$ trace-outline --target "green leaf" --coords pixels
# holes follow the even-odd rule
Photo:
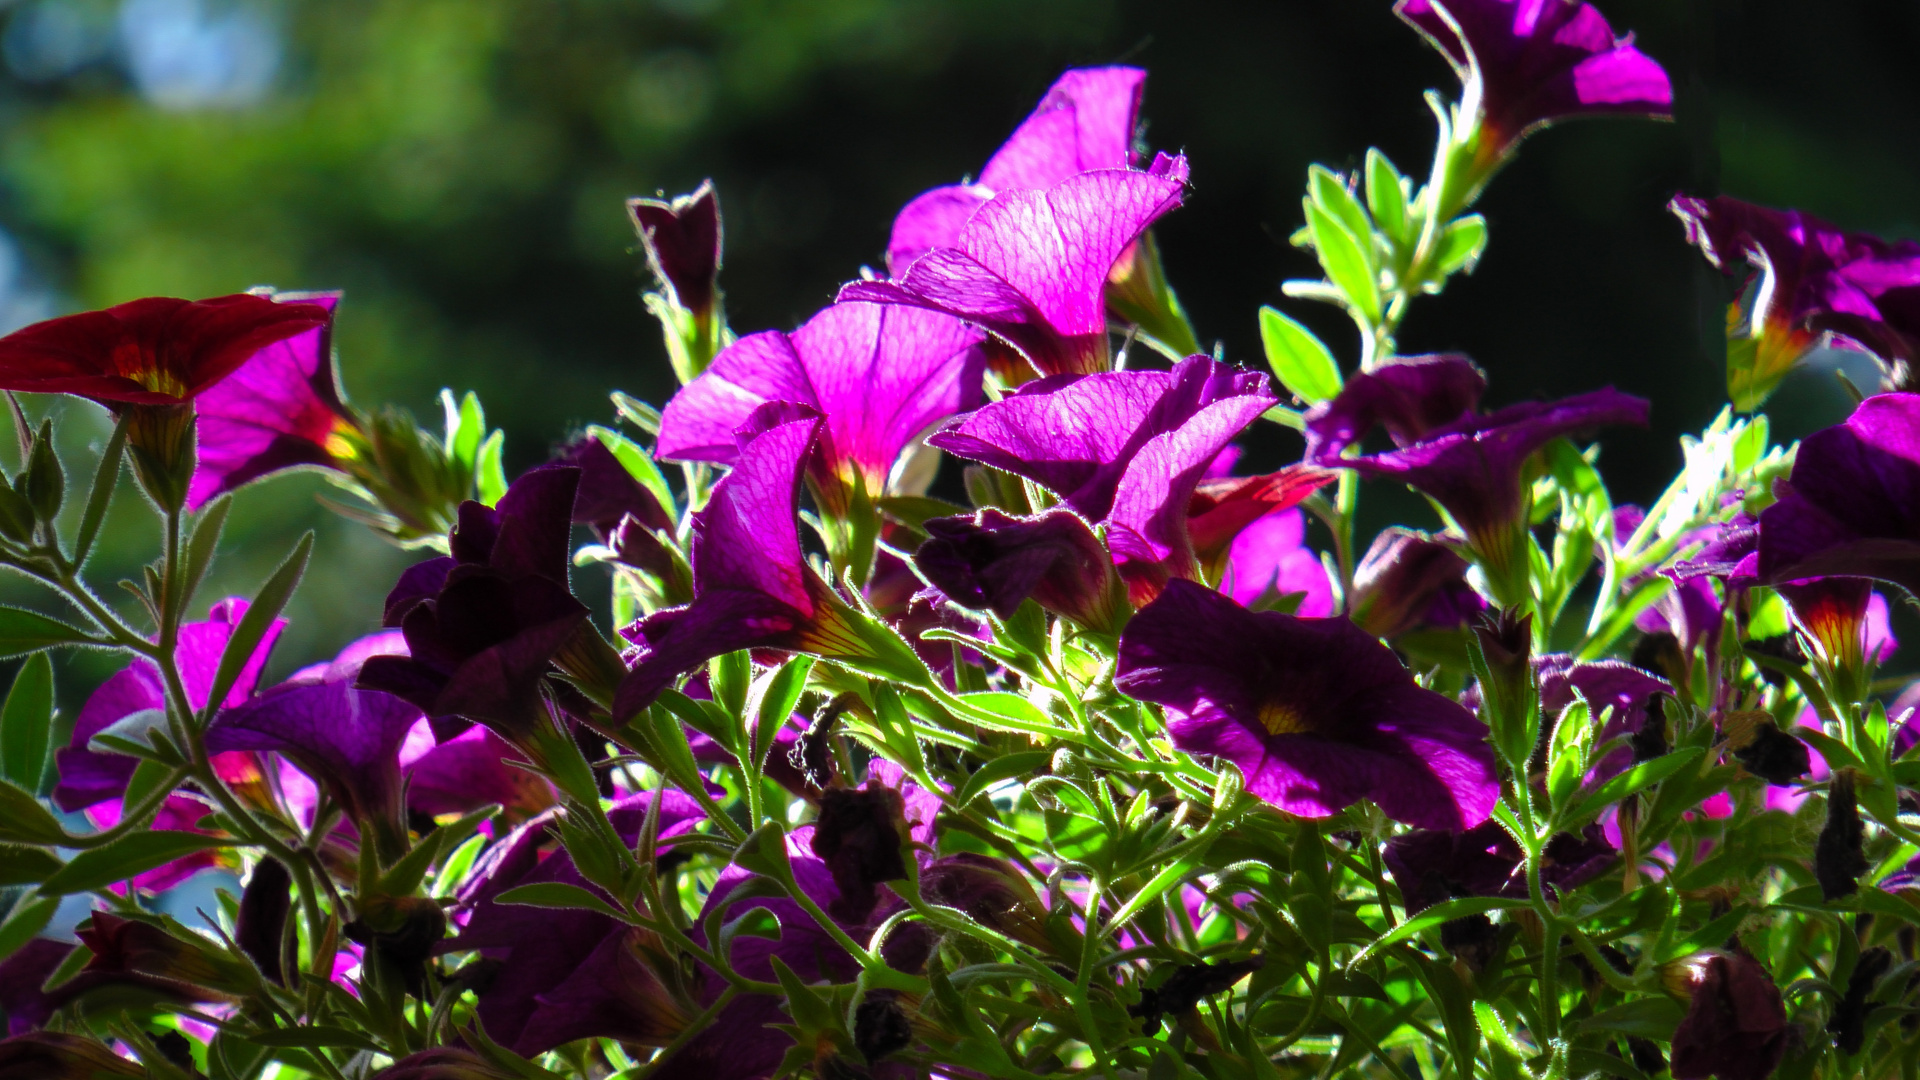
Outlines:
[[[58,845],[66,840],[66,834],[60,823],[37,799],[33,794],[12,783],[0,782],[0,842],[18,842],[36,845]]]
[[[804,691],[814,664],[813,657],[797,654],[768,678],[761,695],[758,710],[758,721],[751,744],[757,768],[761,765],[776,742],[777,733],[789,720]]]
[[[316,1025],[305,1027],[270,1030],[248,1035],[247,1041],[270,1048],[295,1048],[302,1049],[341,1048],[367,1051],[383,1055],[388,1052],[386,1048],[355,1031],[335,1026]]]
[[[188,855],[211,848],[233,845],[237,841],[179,830],[135,831],[102,847],[81,852],[63,868],[39,886],[39,892],[48,895],[64,895],[93,890],[128,879]]]
[[[634,479],[650,492],[669,516],[675,514],[675,503],[671,488],[664,474],[645,449],[615,430],[596,425],[587,428],[588,434],[598,439],[613,455]]]
[[[410,850],[383,873],[373,891],[390,896],[408,896],[416,889],[444,846],[447,838],[445,830],[437,829],[419,840]]]
[[[1369,957],[1384,949],[1444,923],[1458,919],[1499,910],[1509,910],[1529,907],[1530,900],[1500,897],[1462,897],[1452,899],[1430,906],[1370,943],[1354,956],[1348,965],[1349,969],[1357,968]]]
[[[490,507],[496,504],[506,492],[508,486],[503,466],[504,432],[496,429],[481,446],[476,459],[474,479],[477,501]]]
[[[1569,827],[1577,827],[1606,808],[1671,776],[1692,763],[1704,752],[1702,748],[1690,747],[1635,765],[1606,781],[1583,798],[1567,815],[1564,823]]]
[[[1660,947],[1654,954],[1654,963],[1664,964],[1706,948],[1716,948],[1726,941],[1753,912],[1752,905],[1742,903],[1684,937]]]
[[[1056,726],[1045,712],[1021,695],[1004,691],[986,691],[961,695],[954,699],[964,707],[966,718],[980,726],[996,730],[1031,734],[1056,732]]]
[[[39,848],[6,845],[0,847],[0,887],[34,884],[44,880],[59,870],[63,863],[51,853]]]
[[[1440,273],[1445,276],[1461,270],[1470,273],[1483,252],[1487,241],[1487,226],[1483,216],[1476,214],[1457,219],[1447,226],[1440,237],[1435,258]]]
[[[1381,316],[1381,299],[1371,260],[1356,238],[1332,216],[1308,199],[1304,205],[1308,223],[1319,259],[1328,279],[1370,326],[1379,324]]]
[[[604,899],[585,888],[562,882],[541,882],[511,888],[494,899],[496,903],[550,908],[590,910],[624,922],[627,918]]]
[[[214,557],[231,504],[230,496],[222,495],[207,506],[197,518],[187,545],[185,561],[183,567],[183,584],[178,593],[183,606],[199,587]]]
[[[130,809],[138,806],[160,786],[174,776],[173,768],[161,762],[152,760],[142,760],[135,770],[123,795],[122,802],[123,809]]]
[[[0,711],[0,776],[30,792],[38,793],[45,771],[54,711],[52,666],[47,654],[43,652],[33,655],[22,665]]]
[[[0,607],[0,659],[18,656],[64,644],[92,644],[92,637],[76,627],[29,610],[10,607]]]
[[[46,896],[33,899],[16,907],[0,926],[0,960],[9,956],[43,930],[48,925],[59,906],[59,898],[52,896]]]
[[[1684,1007],[1662,994],[1631,1001],[1599,1011],[1579,1022],[1578,1026],[1581,1031],[1605,1031],[1662,1041],[1670,1039],[1684,1015]]]
[[[769,821],[749,835],[737,848],[734,859],[735,864],[748,871],[787,883],[793,880],[792,869],[786,848],[786,832],[778,822]]]
[[[1344,178],[1319,165],[1311,165],[1309,171],[1309,192],[1315,204],[1332,216],[1358,242],[1369,245],[1373,234],[1373,223],[1347,186]]]
[[[133,411],[128,409],[118,421],[113,434],[100,460],[89,496],[78,530],[72,560],[75,566],[84,565],[116,490],[125,448],[127,427]]]
[[[304,534],[291,553],[260,588],[227,642],[207,698],[209,712],[224,703],[230,690],[299,584],[309,560],[314,541],[313,531]]]
[[[1304,401],[1317,404],[1337,395],[1342,385],[1342,376],[1335,358],[1323,343],[1308,329],[1271,306],[1260,309],[1260,331],[1268,362],[1276,377],[1287,390]]]
[[[1033,773],[1047,767],[1053,754],[1045,749],[1010,753],[993,758],[971,774],[955,796],[954,806],[963,808],[973,799],[984,793],[990,787],[1004,780]]]
[[[1402,245],[1410,241],[1405,193],[1400,174],[1384,153],[1376,148],[1369,148],[1366,159],[1366,198],[1373,220],[1381,231]]]

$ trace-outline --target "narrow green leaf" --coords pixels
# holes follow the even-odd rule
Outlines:
[[[1487,241],[1487,228],[1485,220],[1481,215],[1475,214],[1457,219],[1448,225],[1441,236],[1435,258],[1439,269],[1443,275],[1462,270],[1470,273],[1483,252]]]
[[[207,506],[198,517],[187,545],[183,584],[179,592],[180,604],[186,604],[200,585],[212,561],[224,527],[231,501],[229,496],[223,495]]]
[[[1682,938],[1664,945],[1654,955],[1654,963],[1667,963],[1706,948],[1716,948],[1726,941],[1753,912],[1752,904],[1736,904],[1732,909]]]
[[[64,895],[96,889],[128,879],[182,857],[211,848],[233,845],[236,841],[180,830],[136,831],[102,847],[81,852],[61,870],[39,886],[39,892],[48,895]]]
[[[997,730],[1021,733],[1053,733],[1057,727],[1044,711],[1019,694],[1005,691],[986,691],[959,695],[955,700],[965,707],[967,719],[981,726]]]
[[[1401,175],[1384,153],[1376,148],[1369,148],[1366,159],[1366,197],[1373,220],[1385,234],[1404,245],[1410,240],[1405,196]]]
[[[1122,927],[1155,900],[1178,884],[1196,869],[1197,861],[1188,857],[1163,868],[1118,910],[1107,923],[1106,932],[1110,934]]]
[[[1579,1022],[1578,1026],[1581,1031],[1606,1031],[1663,1041],[1669,1039],[1684,1016],[1685,1006],[1663,995],[1654,995],[1604,1009]]]
[[[450,453],[463,470],[476,469],[482,441],[487,434],[484,410],[476,392],[470,391],[461,400],[459,412],[459,435],[449,446]]]
[[[1688,747],[1635,765],[1609,779],[1580,800],[1566,818],[1564,823],[1570,827],[1577,827],[1606,808],[1671,776],[1692,763],[1705,751],[1699,747]]]
[[[625,916],[598,895],[582,887],[562,882],[540,882],[510,889],[495,898],[495,903],[547,908],[591,910],[625,922]]]
[[[1268,362],[1276,377],[1287,390],[1303,400],[1315,404],[1328,400],[1338,394],[1342,386],[1342,374],[1330,350],[1307,328],[1271,306],[1260,309],[1260,331]]]
[[[814,664],[812,656],[796,655],[769,677],[761,695],[758,711],[758,723],[752,739],[752,749],[758,762],[764,762],[782,726],[787,724],[804,690]]]
[[[0,887],[34,884],[44,880],[59,870],[63,864],[58,858],[49,852],[39,848],[6,845],[0,847]]]
[[[1344,178],[1319,165],[1311,165],[1309,171],[1309,193],[1315,203],[1335,219],[1359,243],[1370,244],[1374,229],[1366,211],[1349,189]]]
[[[66,834],[60,823],[37,799],[33,794],[12,783],[0,782],[0,841],[42,845],[57,845],[66,840]]]
[[[1381,315],[1381,299],[1371,259],[1355,238],[1332,216],[1309,200],[1305,204],[1306,215],[1319,259],[1328,279],[1369,325],[1378,325]]]
[[[598,439],[614,456],[635,480],[650,492],[669,516],[675,513],[675,503],[671,488],[664,474],[645,449],[617,431],[594,424],[587,429],[588,434]]]
[[[59,905],[59,898],[52,896],[43,896],[31,900],[17,907],[0,926],[0,960],[9,956],[43,930],[49,924]]]
[[[128,410],[118,421],[112,436],[101,457],[85,509],[78,529],[72,560],[75,566],[84,565],[116,490],[125,448],[127,426],[133,410]]]
[[[1452,920],[1499,910],[1509,910],[1528,907],[1530,902],[1523,899],[1499,897],[1463,897],[1452,899],[1430,906],[1367,945],[1356,954],[1348,964],[1349,969],[1360,967],[1365,960],[1383,949]]]
[[[44,774],[53,719],[53,673],[47,653],[41,652],[33,655],[22,665],[0,711],[0,776],[30,792],[37,793]]]
[[[66,623],[29,610],[0,606],[0,658],[9,658],[64,644],[93,644],[93,639],[83,631]]]
[[[130,809],[139,805],[161,785],[174,775],[173,769],[164,763],[150,759],[141,761],[130,780],[122,799],[122,807]]]
[[[1033,773],[1046,767],[1051,760],[1052,752],[1047,750],[1035,750],[1010,753],[993,758],[970,775],[955,797],[955,806],[962,807],[994,785],[1008,779]]]
[[[374,891],[391,896],[409,896],[420,883],[444,846],[446,838],[442,830],[436,830],[419,840],[413,847],[382,874]]]
[[[388,1053],[386,1048],[357,1032],[344,1028],[326,1025],[311,1026],[264,1031],[247,1036],[247,1041],[263,1047],[304,1049],[339,1048],[359,1050],[380,1054]]]
[[[207,698],[209,710],[220,706],[274,621],[278,618],[303,576],[314,542],[314,534],[310,530],[299,541],[292,552],[260,588],[227,642]]]
[[[496,504],[508,489],[503,462],[504,432],[496,430],[482,443],[475,462],[475,488],[478,501],[490,507]]]

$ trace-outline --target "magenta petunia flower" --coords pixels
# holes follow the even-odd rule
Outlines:
[[[1362,798],[1371,798],[1389,817],[1425,828],[1466,829],[1485,821],[1499,795],[1499,784],[1485,726],[1457,702],[1419,686],[1391,650],[1344,619],[1302,619],[1275,612],[1250,612],[1222,594],[1177,580],[1131,620],[1121,640],[1115,686],[1129,695],[1167,708],[1174,745],[1190,753],[1217,755],[1235,763],[1246,777],[1247,790],[1288,812],[1308,817],[1326,817]]]
[[[1107,167],[1077,174],[1043,190],[1005,190],[970,215],[950,246],[937,247],[915,260],[896,281],[857,281],[842,288],[839,299],[917,306],[945,312],[980,326],[1021,352],[1036,370],[1046,375],[1103,371],[1110,365],[1104,289],[1111,268],[1156,219],[1181,204],[1188,173],[1185,157],[1160,155],[1146,171]]]
[[[1802,441],[1789,480],[1776,483],[1777,502],[1761,512],[1757,570],[1764,582],[1775,583],[1825,576],[1873,577],[1920,595],[1920,394],[1898,393],[1870,397],[1843,423],[1815,433]]]
[[[835,628],[821,618],[837,600],[806,563],[800,544],[798,511],[801,479],[824,419],[808,405],[776,401],[757,407],[738,431],[739,451],[731,472],[716,484],[706,507],[694,516],[691,547],[694,599],[688,606],[655,612],[621,631],[639,650],[615,697],[613,715],[625,719],[648,705],[675,679],[722,653],[749,648],[779,648],[844,655],[850,646],[829,639]]]
[[[663,458],[733,464],[741,453],[734,434],[758,406],[770,401],[798,402],[817,411],[825,420],[808,470],[817,496],[835,513],[844,513],[853,488],[863,487],[869,499],[883,494],[902,453],[935,424],[977,405],[984,367],[983,334],[951,316],[919,308],[843,302],[824,309],[795,332],[766,331],[743,338],[720,353],[708,370],[677,393],[663,411],[656,453]]]
[[[368,657],[355,684],[360,689],[384,691],[414,703],[436,722],[436,733],[447,738],[464,728],[463,719],[485,724],[511,739],[528,731],[539,711],[539,685],[553,658],[587,619],[586,608],[570,595],[568,580],[570,525],[581,470],[570,466],[545,466],[516,479],[494,510],[472,501],[459,506],[459,523],[449,536],[450,556],[425,561],[405,571],[386,601],[385,625],[403,630],[409,654]]]
[[[422,713],[419,707],[391,694],[353,687],[366,661],[375,655],[407,655],[402,635],[389,631],[350,644],[333,663],[311,666],[247,701],[219,712],[206,729],[209,751],[270,751],[282,754],[329,792],[351,821],[390,831],[390,839],[404,840],[405,816],[400,748]]]
[[[1471,411],[1481,376],[1466,357],[1450,355],[1387,364],[1352,376],[1337,397],[1316,407],[1307,414],[1307,460],[1323,467],[1351,468],[1365,475],[1397,479],[1437,501],[1459,524],[1477,555],[1485,562],[1496,591],[1518,587],[1504,579],[1524,571],[1516,535],[1524,523],[1527,496],[1522,469],[1528,457],[1554,439],[1586,433],[1607,425],[1647,423],[1648,402],[1609,388],[1549,403],[1525,402],[1479,416]],[[1343,456],[1377,423],[1387,428],[1398,447],[1373,455]],[[1445,408],[1409,410],[1436,386],[1445,387]],[[1463,400],[1469,403],[1458,418],[1441,424],[1439,418]]]
[[[490,804],[500,804],[511,821],[529,818],[552,807],[558,798],[552,784],[535,771],[513,765],[525,755],[489,729],[474,727],[444,742],[434,743],[430,727],[417,724],[401,747],[400,762],[406,781],[406,807],[409,813],[435,817],[446,814],[463,814]]]
[[[1664,679],[1623,662],[1610,660],[1577,662],[1569,654],[1560,653],[1537,657],[1534,662],[1543,717],[1543,739],[1549,739],[1561,713],[1578,699],[1586,701],[1593,719],[1598,720],[1609,708],[1613,712],[1594,742],[1600,748],[1616,739],[1641,732],[1652,715],[1650,710],[1655,697],[1673,694],[1673,687]],[[1630,766],[1636,757],[1632,747],[1620,746],[1609,751],[1593,764],[1589,778],[1602,782]]]
[[[272,473],[299,467],[338,468],[340,431],[355,426],[337,385],[331,345],[333,316],[341,294],[337,292],[273,294],[276,302],[316,307],[327,313],[326,322],[262,348],[196,399],[197,464],[188,495],[188,507],[195,509],[212,499]]]
[[[969,217],[997,193],[1021,189],[1046,189],[1077,174],[1097,169],[1126,168],[1134,164],[1133,142],[1147,72],[1131,66],[1069,69],[1049,89],[1036,108],[988,162],[977,183],[953,185],[932,189],[908,203],[894,220],[887,255],[889,269],[894,277],[902,276],[915,259],[935,248],[952,246]]]
[[[1262,516],[1241,530],[1229,546],[1219,589],[1245,607],[1269,597],[1280,598],[1298,594],[1300,598],[1292,613],[1304,618],[1330,617],[1334,611],[1331,583],[1318,554],[1305,545],[1305,516],[1299,509],[1288,509]]]
[[[1481,158],[1490,163],[1506,156],[1520,139],[1535,129],[1565,119],[1598,115],[1635,115],[1665,118],[1671,115],[1672,87],[1662,67],[1633,46],[1631,35],[1617,39],[1604,17],[1592,5],[1574,0],[1399,0],[1394,10],[1445,55],[1463,82],[1462,113],[1482,116]]]
[[[75,947],[73,943],[35,936],[20,946],[0,964],[0,1012],[6,1016],[8,1036],[16,1036],[40,1028],[52,1015],[59,1003],[44,988],[46,981],[64,963]]]

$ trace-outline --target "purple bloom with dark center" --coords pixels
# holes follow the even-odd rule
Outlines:
[[[1520,139],[1535,129],[1565,119],[1598,115],[1671,116],[1672,84],[1661,66],[1632,45],[1631,35],[1617,40],[1605,19],[1592,5],[1574,0],[1399,0],[1394,10],[1445,55],[1463,82],[1462,113],[1482,115],[1479,159],[1490,164],[1506,156]]]
[[[1393,838],[1384,846],[1383,861],[1400,889],[1408,916],[1444,900],[1468,896],[1526,897],[1529,892],[1523,852],[1511,835],[1496,822],[1489,821],[1465,831],[1416,830]],[[1589,825],[1580,836],[1560,832],[1546,844],[1541,872],[1543,886],[1553,894],[1561,894],[1605,873],[1617,860],[1619,852],[1605,840],[1601,825]]]
[[[970,516],[930,519],[925,526],[929,537],[914,555],[914,565],[929,582],[960,606],[977,611],[992,611],[1003,619],[1010,619],[1023,601],[1031,596],[1042,608],[1094,630],[1110,629],[1121,615],[1111,556],[1084,519],[1062,506],[1028,518],[1013,517],[989,506]]]
[[[1843,424],[1821,430],[1802,441],[1789,481],[1775,483],[1778,501],[1761,513],[1757,571],[1764,582],[1777,583],[1824,576],[1873,577],[1920,595],[1920,394],[1892,393],[1866,399]]]
[[[351,644],[332,663],[305,668],[284,682],[239,705],[220,711],[206,728],[209,751],[270,751],[282,754],[328,791],[351,820],[385,833],[385,839],[404,847],[406,810],[402,804],[403,781],[399,754],[403,741],[422,714],[417,706],[386,692],[356,689],[353,685],[366,662],[373,656],[405,655],[405,644],[397,633],[387,631]]]
[[[521,826],[486,853],[459,899],[472,913],[458,937],[436,946],[439,953],[477,950],[502,966],[479,993],[478,1017],[491,1039],[531,1057],[570,1040],[595,1035],[634,1038],[638,1028],[672,1013],[670,1000],[642,965],[630,964],[624,925],[610,917],[584,908],[555,909],[496,903],[493,898],[512,888],[539,883],[561,883],[596,892],[564,849],[542,852],[551,841],[549,821],[541,817]],[[659,836],[665,840],[689,831],[706,816],[694,799],[674,790],[660,794]],[[614,828],[628,844],[635,843],[653,793],[643,793],[619,800],[608,814]],[[582,993],[602,999],[583,1008]]]
[[[1746,383],[1732,386],[1737,407],[1754,408],[1774,389],[1795,363],[1815,346],[1824,331],[1838,334],[1837,343],[1872,351],[1890,364],[1914,362],[1920,311],[1920,245],[1910,241],[1890,243],[1867,234],[1846,232],[1812,215],[1796,210],[1776,210],[1725,196],[1704,199],[1676,195],[1668,207],[1684,224],[1688,241],[1699,247],[1712,264],[1731,275],[1742,261],[1753,268],[1752,311],[1736,309],[1747,326],[1740,331],[1756,348]]]
[[[816,410],[825,420],[808,471],[816,496],[830,513],[845,514],[853,489],[862,488],[869,499],[882,495],[903,452],[934,425],[978,404],[985,357],[978,347],[985,335],[953,317],[925,309],[862,303],[840,303],[821,311],[795,332],[766,331],[743,338],[722,351],[708,370],[676,394],[663,411],[656,453],[663,458],[734,465],[741,451],[734,434],[760,405],[773,401],[797,402]]]
[[[1096,169],[1125,169],[1134,164],[1133,142],[1147,72],[1129,66],[1071,69],[1054,82],[1033,112],[988,162],[976,183],[945,186],[924,193],[908,203],[894,220],[887,255],[890,274],[899,278],[918,257],[935,248],[952,247],[970,216],[999,192],[1049,188],[1073,176]]]
[[[70,744],[55,753],[60,778],[52,799],[64,811],[88,809],[120,799],[139,762],[131,756],[89,749],[92,738],[123,722],[158,721],[167,707],[164,683],[158,667],[141,658],[100,685],[77,716]],[[189,704],[196,710],[204,708],[229,637],[249,605],[243,598],[229,598],[213,605],[206,621],[185,623],[179,628],[176,660]],[[248,699],[286,622],[278,618],[269,628],[222,703],[224,707],[238,706]],[[128,737],[140,741],[141,735],[130,732]]]
[[[839,298],[931,308],[975,323],[1019,350],[1042,375],[1096,373],[1110,366],[1104,287],[1115,263],[1160,216],[1181,204],[1187,179],[1186,158],[1160,155],[1146,171],[1110,167],[1079,173],[1045,189],[1003,191],[972,213],[949,246],[937,247],[916,259],[896,281],[858,281],[843,287]]]
[[[556,653],[584,624],[588,613],[568,589],[569,530],[581,470],[568,466],[547,466],[516,479],[494,510],[473,501],[461,504],[458,524],[449,537],[451,554],[416,565],[405,572],[387,599],[385,625],[403,630],[409,656],[371,656],[361,668],[357,687],[385,691],[419,706],[436,724],[436,733],[447,738],[461,730],[460,719],[486,724],[511,740],[529,733],[540,714],[540,683]]]
[[[706,507],[694,516],[691,547],[694,599],[688,606],[653,613],[621,631],[640,650],[615,697],[613,715],[624,720],[647,706],[675,679],[720,654],[748,648],[778,648],[843,656],[859,647],[833,635],[844,630],[832,614],[839,601],[807,565],[800,546],[798,507],[803,473],[824,420],[810,407],[788,402],[770,402],[757,408],[738,432],[739,452],[731,472],[716,484]]]
[[[326,323],[260,349],[231,374],[211,386],[196,399],[197,466],[188,493],[188,508],[196,509],[213,498],[272,473],[303,466],[336,469],[343,449],[337,435],[356,426],[337,386],[331,346],[332,320],[341,293],[274,293],[275,301],[312,305],[326,312]]]
[[[1351,468],[1365,475],[1398,479],[1435,500],[1458,522],[1503,602],[1512,602],[1521,583],[1510,579],[1526,573],[1518,535],[1524,527],[1527,493],[1522,470],[1527,458],[1551,441],[1616,424],[1645,425],[1649,403],[1609,388],[1548,403],[1526,402],[1476,416],[1471,409],[1484,380],[1466,357],[1449,355],[1388,364],[1351,377],[1337,397],[1316,407],[1307,414],[1307,461],[1325,467]],[[1342,456],[1376,423],[1386,427],[1397,443],[1394,450],[1354,457]],[[1437,387],[1444,387],[1443,408],[1409,409]],[[1470,403],[1450,422],[1440,419],[1462,401]]]
[[[1466,581],[1467,562],[1451,547],[1414,531],[1395,527],[1379,533],[1356,569],[1348,614],[1359,627],[1376,637],[1393,638],[1422,627],[1452,628],[1464,625],[1487,605]]]
[[[1218,755],[1234,762],[1246,777],[1247,790],[1288,812],[1308,817],[1328,817],[1361,798],[1370,798],[1392,818],[1426,828],[1465,829],[1484,821],[1498,797],[1499,786],[1486,727],[1457,702],[1420,687],[1392,651],[1344,619],[1302,619],[1275,612],[1250,612],[1223,595],[1177,580],[1131,620],[1121,640],[1115,686],[1127,694],[1167,708],[1174,745],[1190,753]]]

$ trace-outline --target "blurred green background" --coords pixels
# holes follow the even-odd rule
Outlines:
[[[1449,68],[1379,0],[261,0],[24,0],[0,9],[0,326],[149,295],[211,296],[256,285],[346,289],[336,337],[347,390],[363,406],[391,400],[433,418],[438,388],[476,389],[506,432],[510,472],[537,462],[573,428],[610,419],[612,387],[660,402],[671,388],[663,350],[638,297],[647,277],[621,204],[627,195],[684,192],[711,175],[724,202],[729,315],[739,332],[797,325],[882,252],[892,213],[918,191],[975,172],[1065,66],[1123,60],[1148,66],[1148,142],[1191,155],[1193,195],[1159,230],[1170,272],[1202,335],[1236,361],[1260,367],[1254,310],[1271,301],[1307,320],[1351,360],[1350,334],[1337,316],[1280,298],[1282,278],[1318,275],[1310,256],[1288,247],[1309,162],[1352,168],[1377,144],[1411,174],[1424,174],[1433,127],[1421,91],[1456,92]],[[1920,203],[1920,4],[1897,0],[1814,6],[1780,0],[1602,0],[1604,14],[1670,69],[1679,95],[1675,124],[1597,120],[1537,134],[1483,202],[1493,239],[1478,272],[1413,311],[1404,350],[1466,349],[1492,373],[1494,404],[1612,384],[1655,399],[1654,429],[1607,440],[1607,468],[1622,499],[1648,500],[1680,461],[1675,437],[1705,424],[1722,404],[1721,313],[1736,284],[1709,270],[1663,207],[1676,189],[1805,207],[1854,228],[1912,236]],[[275,670],[284,672],[373,627],[384,591],[410,557],[316,508],[317,477],[272,480],[239,496],[216,588],[249,592],[306,527],[322,533]],[[111,582],[157,552],[148,514],[130,493],[119,501],[96,573]],[[1833,379],[1814,372],[1791,380],[1772,409],[1781,429],[1796,435],[1845,414]],[[60,407],[75,449],[105,436],[97,409]],[[82,688],[116,660],[62,658],[69,687]],[[1270,465],[1298,449],[1272,433],[1253,461]]]

